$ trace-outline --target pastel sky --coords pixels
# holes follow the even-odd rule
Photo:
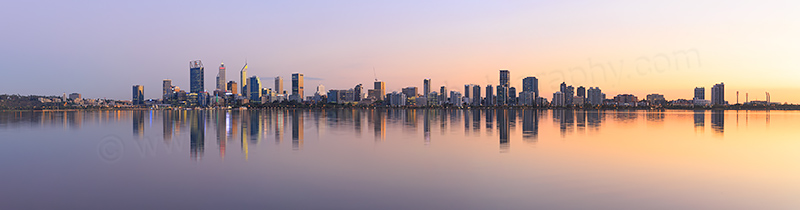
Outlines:
[[[0,80],[0,93],[48,95],[77,92],[88,98],[131,99],[131,85],[144,84],[146,98],[160,98],[162,79],[172,79],[175,85],[188,90],[189,60],[201,59],[206,66],[205,88],[212,91],[219,62],[225,61],[228,80],[238,80],[238,71],[247,59],[250,74],[265,78],[282,76],[289,88],[291,72],[300,72],[306,75],[306,93],[310,95],[319,83],[329,89],[348,89],[360,83],[371,89],[376,74],[391,92],[407,86],[422,86],[423,78],[431,78],[435,90],[444,85],[450,90],[463,91],[463,84],[497,84],[499,69],[510,69],[513,86],[520,87],[523,76],[539,77],[541,91],[548,99],[563,80],[575,86],[599,86],[608,96],[629,92],[642,98],[649,93],[663,93],[668,99],[691,98],[695,86],[710,88],[714,83],[725,82],[728,102],[735,103],[735,92],[750,93],[750,99],[765,99],[764,92],[769,91],[773,101],[800,103],[800,63],[797,58],[800,47],[800,6],[794,1],[464,1],[161,1],[5,1],[0,18],[0,60],[3,64]],[[272,81],[262,81],[271,88]]]

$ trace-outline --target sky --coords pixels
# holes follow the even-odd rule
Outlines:
[[[182,89],[189,90],[189,61],[200,59],[205,67],[205,88],[213,91],[218,67],[222,61],[228,67],[227,78],[238,82],[238,72],[247,60],[248,74],[267,79],[261,83],[272,88],[272,77],[283,76],[285,89],[290,89],[292,72],[305,74],[306,95],[313,94],[316,86],[322,84],[328,89],[349,89],[360,83],[370,89],[375,78],[384,81],[389,92],[410,86],[421,87],[424,78],[431,78],[434,91],[445,85],[450,90],[463,91],[464,84],[498,85],[500,68],[510,70],[512,87],[520,88],[522,78],[533,75],[539,79],[541,95],[549,99],[562,81],[574,86],[599,87],[609,96],[629,93],[644,98],[647,93],[662,93],[668,99],[691,99],[694,87],[706,87],[708,99],[711,86],[724,81],[727,101],[735,103],[738,90],[742,102],[747,92],[752,100],[765,100],[765,92],[770,92],[772,101],[800,103],[800,63],[795,57],[800,48],[800,3],[789,1],[471,1],[163,1],[13,1],[3,3],[4,12],[0,14],[0,63],[0,93],[30,95],[58,95],[78,92],[84,97],[130,100],[132,85],[144,85],[145,98],[161,98],[161,80],[170,79]]]

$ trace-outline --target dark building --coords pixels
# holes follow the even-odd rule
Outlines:
[[[581,86],[580,85],[577,89],[577,96],[585,99],[586,97],[586,91],[585,87]]]
[[[190,61],[190,93],[198,93],[202,91],[204,91],[204,68],[202,63],[199,59],[194,61]]]
[[[539,97],[538,83],[538,79],[535,77],[527,77],[523,79],[522,91],[525,92],[534,92],[535,97]]]
[[[143,87],[144,86],[138,85],[134,85],[132,89],[132,104],[135,105],[142,105],[144,104]]]
[[[363,96],[363,88],[362,84],[359,84],[355,86],[353,90],[354,97],[354,101],[358,102],[359,100],[360,102]]]
[[[726,103],[724,96],[724,83],[720,83],[714,85],[711,90],[711,101],[713,105],[725,105]]]
[[[696,87],[694,90],[694,98],[692,99],[700,99],[704,100],[705,98],[705,88],[703,87]]]

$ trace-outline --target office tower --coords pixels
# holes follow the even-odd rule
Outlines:
[[[538,97],[539,95],[538,83],[538,79],[535,77],[527,77],[523,79],[523,84],[522,91],[525,92],[534,92],[534,97]]]
[[[216,78],[216,90],[226,90],[226,68],[224,65],[224,63],[221,63],[220,65],[218,74]]]
[[[253,76],[249,78],[248,85],[249,83],[248,92],[250,93],[249,98],[251,102],[254,102],[261,101],[261,84],[260,80],[257,76]]]
[[[705,100],[705,88],[703,87],[696,87],[694,90],[694,98],[692,99],[698,99]]]
[[[300,102],[304,101],[303,100],[304,94],[304,75],[300,73],[296,73],[292,74],[292,97],[293,95],[295,101]]]
[[[247,90],[247,86],[246,88],[247,82],[247,67],[248,69],[247,61],[240,71],[240,85],[242,90],[240,94],[245,97],[248,97]]]
[[[395,106],[402,106],[406,105],[407,97],[405,94],[396,92],[392,92],[389,97],[390,105]]]
[[[714,85],[711,90],[711,101],[713,105],[724,105],[726,104],[724,96],[724,83],[720,83]]]
[[[381,81],[375,81],[374,84],[374,90],[376,91],[377,95],[377,100],[384,100],[384,96],[386,95],[385,83]]]
[[[497,95],[496,102],[497,105],[505,105],[508,100],[508,89],[507,87],[503,85],[495,86]]]
[[[512,87],[508,88],[508,94],[509,98],[508,103],[511,105],[516,105],[517,103],[517,91],[515,87]]]
[[[423,96],[426,98],[428,98],[428,95],[431,91],[430,82],[432,81],[429,79],[424,79],[423,84]]]
[[[133,85],[132,90],[132,101],[133,105],[142,105],[144,104],[143,87],[142,85]]]
[[[585,87],[581,86],[580,85],[577,89],[576,97],[577,96],[581,98],[584,99],[586,98],[586,91]]]
[[[282,94],[284,90],[284,86],[282,77],[278,76],[274,78],[274,86],[273,90],[277,93],[280,94]]]
[[[510,74],[509,70],[500,70],[499,80],[500,82],[498,86],[505,86],[506,88],[510,87],[509,80]]]
[[[439,101],[442,103],[446,103],[448,97],[447,94],[447,88],[445,86],[441,86],[440,88],[440,92]]]
[[[456,91],[450,91],[450,103],[455,106],[461,106],[462,104],[462,100],[461,102],[462,94]]]
[[[190,93],[198,93],[204,91],[204,68],[201,61],[199,60],[193,60],[195,61],[190,61]]]
[[[172,97],[172,81],[169,79],[164,79],[162,82],[162,101],[167,101],[171,99]]]
[[[560,91],[553,93],[553,96],[551,101],[551,105],[554,106],[564,106],[566,102],[565,98],[565,94]]]
[[[363,96],[362,91],[363,93],[363,88],[362,84],[359,84],[355,86],[353,90],[353,94],[354,96],[353,101],[357,101],[355,102],[361,101],[361,100]]]
[[[567,105],[571,105],[574,94],[574,90],[573,86],[567,86],[566,83],[562,82],[560,86],[560,92],[563,94],[564,98],[564,103]]]
[[[227,91],[233,94],[234,95],[238,95],[238,86],[236,82],[234,81],[229,81],[227,84]]]
[[[492,85],[487,85],[486,88],[486,93],[484,105],[489,106],[493,105],[495,104],[494,89]]]
[[[475,106],[479,106],[482,104],[481,101],[481,87],[477,85],[471,85],[472,87],[472,98],[471,96],[472,104]]]
[[[464,88],[464,94],[463,96],[467,98],[470,98],[471,97],[470,90],[474,87],[471,85],[465,85]]]
[[[402,88],[402,90],[401,92],[408,98],[417,98],[415,97],[419,94],[418,93],[417,87],[405,87],[407,88]]]
[[[588,102],[592,105],[601,105],[604,98],[603,97],[602,91],[597,87],[590,87],[587,93],[588,97]]]

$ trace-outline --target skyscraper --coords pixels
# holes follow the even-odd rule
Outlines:
[[[713,105],[724,105],[726,104],[724,96],[724,83],[720,83],[714,85],[711,90],[711,101]]]
[[[494,89],[492,85],[487,85],[486,88],[486,93],[484,105],[489,106],[493,105],[495,104]]]
[[[586,91],[585,87],[581,86],[580,85],[577,89],[577,91],[576,96],[581,97],[583,99],[587,98],[586,97]]]
[[[250,76],[248,83],[249,83],[248,87],[249,91],[248,92],[250,93],[249,98],[251,102],[260,102],[261,100],[261,84],[260,79],[256,76],[252,76],[251,78]]]
[[[226,68],[224,65],[224,63],[221,63],[220,65],[218,74],[216,78],[216,90],[226,90],[226,81],[227,83],[226,76]]]
[[[240,71],[240,84],[242,91],[241,90],[241,95],[245,97],[248,97],[247,90],[247,86],[246,88],[247,82],[247,67],[248,69],[247,62],[246,62],[242,69]]]
[[[238,90],[238,86],[236,82],[234,81],[229,81],[227,84],[227,88],[228,92],[232,93],[234,95],[238,95],[239,91]]]
[[[472,86],[468,84],[469,85],[465,85],[464,88],[464,94],[463,96],[467,98],[470,98],[471,97],[470,90],[472,87]]]
[[[705,88],[703,87],[696,87],[694,90],[694,98],[692,99],[699,99],[704,100],[705,98]]]
[[[522,91],[525,92],[534,92],[534,97],[539,97],[538,83],[538,79],[535,77],[527,77],[523,79],[523,84]]]
[[[132,104],[135,105],[142,105],[144,104],[143,87],[142,85],[133,85],[132,90]]]
[[[603,96],[602,91],[597,87],[590,87],[587,92],[588,98],[588,102],[592,105],[600,105],[602,104]]]
[[[480,106],[481,104],[481,87],[478,85],[469,85],[472,86],[472,98],[471,96],[472,104],[475,106]]]
[[[172,81],[169,79],[164,79],[162,83],[162,99],[163,101],[167,101],[171,99],[172,93]]]
[[[508,87],[504,85],[498,85],[500,86],[496,86],[496,91],[497,95],[496,104],[499,105],[504,105],[507,103],[508,99]]]
[[[363,88],[362,84],[359,84],[355,86],[353,90],[354,90],[353,95],[354,93],[354,101],[358,102],[359,100],[360,102],[363,96]]]
[[[375,81],[374,84],[374,89],[377,93],[378,92],[377,100],[384,100],[384,96],[386,95],[385,83],[381,81]]]
[[[505,86],[506,88],[510,87],[509,80],[510,74],[509,70],[501,70],[500,69],[499,74],[500,72],[499,79],[500,82],[498,86]]]
[[[304,93],[304,75],[300,73],[296,73],[292,74],[292,95],[294,100],[298,102],[302,102],[303,101]]]
[[[447,100],[447,90],[446,86],[441,86],[440,89],[439,101],[442,103],[445,103]]]
[[[199,93],[203,91],[204,91],[204,68],[202,62],[199,60],[193,60],[195,61],[190,61],[190,92],[193,93]]]
[[[428,98],[428,95],[431,91],[430,85],[431,80],[429,79],[424,79],[423,84],[423,96],[426,98]]]
[[[274,78],[274,89],[277,94],[283,94],[284,88],[283,81],[282,77],[278,76]]]

